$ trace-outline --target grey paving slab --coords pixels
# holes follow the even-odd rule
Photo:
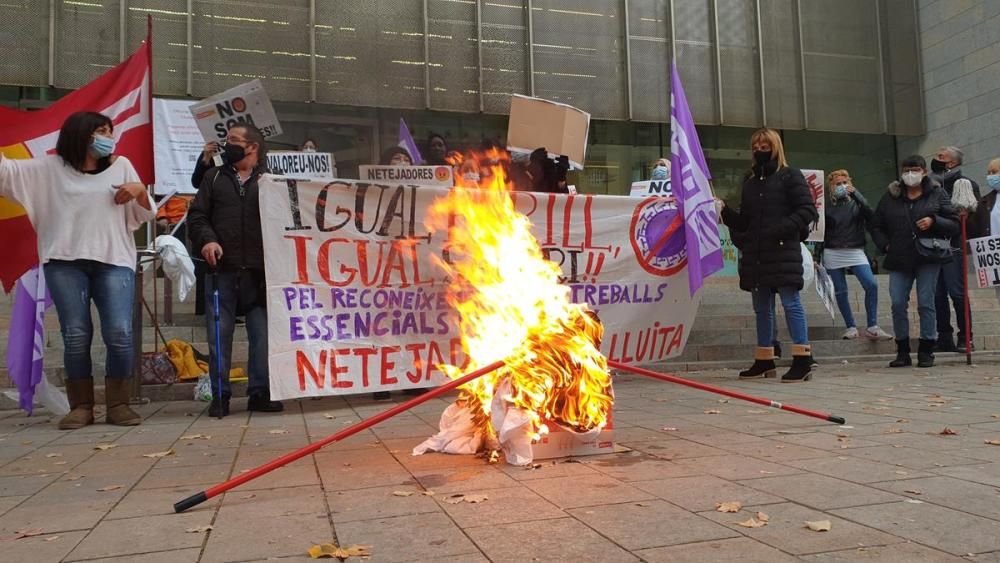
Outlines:
[[[694,543],[641,550],[634,552],[645,561],[652,563],[684,562],[715,563],[731,563],[736,560],[742,563],[793,563],[801,560],[750,538],[741,537],[737,538]]]
[[[86,563],[130,563],[140,559],[144,563],[197,563],[200,556],[201,548],[189,548],[187,549],[172,549],[165,551],[150,553],[144,553],[140,556],[132,555],[117,557],[90,559]],[[72,557],[64,560],[68,562],[73,561]]]
[[[572,509],[568,510],[569,513],[615,543],[631,551],[648,548],[690,543],[727,538],[737,537],[739,533],[661,500],[640,501]]]
[[[616,503],[638,501],[652,499],[654,495],[617,480],[603,475],[590,475],[586,476],[533,480],[523,482],[524,485],[560,508],[571,508]]]
[[[851,450],[843,450],[840,454],[876,461],[894,464],[906,468],[918,470],[930,470],[943,467],[975,464],[981,461],[955,455],[937,450],[929,450],[898,446],[887,445],[875,447],[859,448]]]
[[[601,473],[625,482],[694,475],[700,472],[680,463],[665,460],[652,455],[635,451],[584,459],[583,463]],[[699,459],[711,459],[709,458],[695,458]]]
[[[836,457],[786,461],[785,464],[805,471],[863,484],[894,480],[914,478],[931,475],[929,473],[908,469],[904,470],[897,465],[842,455]]]
[[[791,464],[779,464],[733,454],[732,455],[682,459],[676,461],[677,464],[690,470],[730,480],[740,480],[801,473],[804,471],[796,467],[790,467]]]
[[[932,547],[957,555],[964,555],[968,553],[980,553],[1000,550],[1000,522],[928,503],[917,503],[903,502],[843,509],[830,511],[839,516]]]
[[[953,556],[938,550],[911,543],[904,543],[885,546],[863,547],[840,551],[804,556],[800,559],[814,563],[850,563],[862,561],[866,563],[956,563],[968,560]]]
[[[471,490],[465,494],[487,496],[487,501],[474,503],[464,502],[453,503],[448,500],[454,500],[453,494],[434,495],[434,498],[443,510],[462,528],[487,525],[495,525],[563,517],[567,514],[558,507],[526,487],[518,486],[504,489]]]
[[[740,513],[702,512],[703,516],[730,527],[754,539],[791,554],[801,555],[871,546],[901,543],[902,539],[874,528],[860,525],[835,516],[830,513],[808,508],[792,503],[783,503],[763,506],[745,506]],[[739,526],[736,523],[748,520],[757,510],[769,515],[769,522],[767,526],[752,529]],[[804,521],[830,520],[832,526],[829,532],[814,532],[805,527]]]
[[[86,535],[87,531],[76,531],[72,532],[46,533],[38,536],[20,539],[15,541],[6,541],[3,545],[3,560],[12,562],[45,561],[60,561],[68,555]]]
[[[129,491],[104,518],[105,521],[109,520],[159,515],[168,515],[174,513],[173,504],[198,491],[197,487],[169,487],[171,488],[143,489]],[[201,506],[207,508],[214,507],[219,504],[222,497],[218,496],[205,502]]]
[[[745,505],[776,503],[785,501],[782,497],[757,490],[750,487],[707,475],[675,478],[637,482],[633,484],[637,488],[693,512],[715,509],[715,503],[739,501]]]
[[[882,483],[872,486],[904,496],[955,509],[964,512],[1000,521],[1000,491],[995,487],[961,480],[949,477],[929,477],[908,480]]]
[[[471,528],[464,530],[487,557],[494,561],[559,561],[618,562],[639,561],[636,557],[573,518],[556,519]]]
[[[441,509],[432,497],[423,494],[423,489],[413,485],[398,485],[400,486],[380,487],[353,490],[331,491],[326,494],[331,517],[335,524],[343,522],[410,515],[429,512],[440,512]],[[413,493],[408,496],[393,495],[394,492]]]
[[[428,513],[397,517],[347,522],[336,525],[337,537],[342,545],[372,545],[372,561],[412,561],[416,560],[435,561],[439,558],[469,555],[477,556],[481,553],[468,537],[444,513]]]
[[[890,502],[902,500],[900,496],[873,488],[822,475],[806,474],[798,474],[776,477],[770,477],[740,482],[755,489],[771,493],[803,505],[821,510]]]
[[[204,512],[193,512],[188,514],[147,516],[103,522],[96,526],[78,546],[70,553],[70,559],[91,559],[105,557],[113,557],[176,549],[200,547],[204,538],[202,533],[189,533],[185,530],[209,525],[212,520],[212,514]]]

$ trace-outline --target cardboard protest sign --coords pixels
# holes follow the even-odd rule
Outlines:
[[[156,172],[155,192],[158,196],[173,193],[191,194],[197,192],[191,183],[191,176],[203,149],[205,142],[189,109],[192,102],[185,100],[162,99],[157,98],[153,99],[153,120],[156,133],[154,137],[154,164]]]
[[[261,180],[260,199],[267,278],[271,394],[276,400],[315,395],[332,395],[435,386],[447,380],[437,366],[443,363],[462,365],[464,361],[457,316],[446,301],[447,279],[434,259],[450,260],[445,232],[429,232],[423,224],[432,202],[448,193],[446,188],[340,179],[329,183],[300,182],[267,176]],[[634,364],[652,363],[682,354],[699,302],[689,296],[685,243],[676,205],[666,197],[634,198],[513,192],[515,206],[528,217],[544,254],[561,267],[568,294],[574,302],[585,303],[599,314],[605,329],[601,350],[611,359]]]
[[[273,107],[259,79],[255,79],[191,105],[190,110],[205,141],[221,140],[225,138],[230,128],[241,123],[253,125],[260,129],[265,138],[273,137],[282,133],[282,129],[278,121]]]
[[[359,176],[362,181],[401,183],[417,185],[427,185],[445,187],[452,187],[454,183],[454,172],[452,166],[399,166],[377,165],[361,165],[359,169]]]
[[[269,170],[274,174],[300,180],[330,181],[336,177],[336,169],[332,153],[296,151],[269,151],[267,157]]]
[[[818,221],[811,225],[807,242],[823,242],[825,237],[825,178],[824,171],[818,170],[802,169],[801,171],[804,176],[812,194],[818,214]]]
[[[508,124],[507,147],[512,153],[529,154],[536,149],[545,147],[551,159],[563,155],[569,158],[571,169],[582,170],[585,159],[587,141],[589,129],[590,114],[568,105],[515,94],[511,98],[511,106]]]
[[[1000,287],[1000,236],[974,238],[968,241],[971,251],[971,258],[979,288]]]
[[[655,180],[632,182],[630,189],[629,197],[667,196],[673,197],[670,179],[665,180]]]

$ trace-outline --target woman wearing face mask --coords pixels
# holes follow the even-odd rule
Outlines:
[[[901,166],[901,179],[890,184],[877,206],[872,223],[872,237],[877,249],[885,254],[885,268],[890,273],[890,295],[892,306],[893,327],[896,339],[897,357],[890,363],[890,367],[904,367],[912,365],[910,354],[908,303],[912,287],[916,282],[920,330],[918,354],[918,367],[930,367],[934,365],[933,349],[937,339],[935,293],[941,264],[951,259],[948,240],[958,232],[958,221],[947,192],[927,175],[926,161],[919,154],[903,159]],[[938,242],[945,248],[946,252],[937,252],[927,247]]]
[[[986,194],[980,199],[976,210],[969,218],[969,225],[970,237],[974,238],[1000,235],[1000,208],[997,204],[998,194],[1000,194],[1000,158],[995,158],[989,162],[986,179]],[[1000,287],[997,287],[997,294],[1000,298]]]
[[[380,165],[403,166],[409,166],[413,165],[412,158],[407,150],[401,147],[396,146],[386,149],[382,154],[379,163]]]
[[[723,205],[721,215],[725,224],[743,238],[742,256],[739,264],[740,288],[751,293],[756,320],[757,344],[753,366],[739,374],[741,378],[771,377],[775,375],[774,334],[774,309],[775,293],[780,297],[785,313],[787,325],[792,338],[793,365],[782,377],[782,382],[800,382],[811,378],[812,356],[805,313],[798,295],[804,285],[800,242],[808,236],[810,226],[818,217],[813,197],[802,173],[788,166],[781,139],[776,131],[766,128],[757,131],[751,136],[752,168],[743,185],[739,211]]]
[[[867,338],[878,340],[888,340],[893,338],[877,325],[878,311],[878,285],[864,249],[866,242],[865,234],[874,212],[862,194],[856,190],[847,170],[837,170],[829,174],[827,181],[832,196],[831,203],[826,210],[826,223],[823,256],[823,263],[833,282],[837,302],[846,326],[842,339],[856,339],[859,335],[848,296],[846,275],[849,268],[864,288],[867,319],[866,329],[862,334]]]
[[[656,181],[670,180],[670,167],[669,160],[665,158],[660,158],[655,163],[651,173],[651,180]]]
[[[139,425],[142,417],[127,407],[133,363],[132,318],[136,249],[132,232],[155,216],[155,204],[128,159],[114,156],[113,124],[107,116],[92,112],[80,112],[70,115],[61,127],[54,155],[22,160],[0,159],[0,194],[23,205],[37,234],[39,258],[59,320],[63,339],[67,390],[71,411],[59,423],[59,429],[75,429],[94,423],[94,387],[90,349],[93,333],[91,301],[95,303],[100,319],[102,336],[107,349],[105,372],[106,421],[111,425]]]

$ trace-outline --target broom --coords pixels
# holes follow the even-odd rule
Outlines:
[[[978,203],[970,180],[962,178],[955,182],[951,200],[952,204],[959,212],[962,242],[961,251],[964,312],[964,323],[965,345],[967,365],[972,365],[971,326],[971,310],[969,298],[969,293],[967,253],[967,242],[968,238],[967,227],[967,219],[969,214],[975,211]]]

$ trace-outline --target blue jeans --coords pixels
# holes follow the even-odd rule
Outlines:
[[[779,295],[785,312],[786,320],[793,344],[805,345],[809,343],[807,323],[805,312],[801,303],[798,290],[791,287],[759,288],[751,292],[752,300],[756,321],[757,347],[771,347],[775,338],[775,291]]]
[[[918,266],[914,272],[889,271],[890,283],[889,291],[892,304],[892,313],[894,334],[897,340],[909,339],[909,331],[908,306],[912,286],[916,281],[918,309],[920,326],[919,338],[923,340],[937,340],[937,334],[935,304],[935,295],[941,264],[927,264]]]
[[[850,269],[865,290],[865,304],[867,319],[867,327],[877,326],[878,320],[878,285],[870,266],[866,264],[851,266]],[[848,296],[847,280],[846,278],[847,268],[827,270],[830,276],[834,286],[837,304],[844,319],[847,328],[854,328],[856,325]]]
[[[949,304],[949,296],[954,307],[959,342],[964,346],[965,334],[965,305],[963,279],[964,272],[961,251],[954,250],[952,254],[952,260],[941,265],[941,271],[938,279],[935,300],[937,330],[939,334],[951,335],[956,331],[952,328]]]
[[[94,377],[90,349],[93,336],[91,301],[95,303],[100,319],[102,337],[107,349],[105,364],[105,377],[123,379],[131,377],[133,370],[133,305],[135,297],[135,272],[129,268],[88,260],[61,261],[53,259],[44,265],[45,280],[58,316],[64,345],[64,364],[67,379],[85,379]]]
[[[267,313],[265,307],[255,307],[246,312],[245,318],[249,344],[248,373],[248,394],[269,393],[269,386],[267,340]],[[218,272],[220,326],[222,369],[223,374],[221,396],[228,396],[232,394],[228,375],[232,365],[232,348],[238,297],[236,272]],[[218,396],[219,382],[218,359],[219,351],[216,346],[215,309],[213,297],[215,275],[205,274],[205,289],[206,317],[210,359],[209,363],[211,382],[214,396]]]

